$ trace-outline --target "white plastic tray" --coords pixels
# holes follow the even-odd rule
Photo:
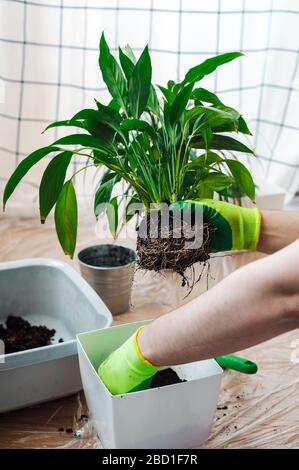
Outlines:
[[[0,356],[0,412],[3,412],[54,399],[77,392],[82,388],[79,370],[76,342],[76,334],[96,328],[105,328],[112,324],[112,316],[106,306],[95,292],[77,272],[67,265],[61,262],[49,259],[29,259],[20,261],[0,263],[0,323],[4,322],[9,314],[22,316],[32,324],[39,325],[46,325],[49,329],[54,328],[56,332],[53,345]],[[57,343],[63,337],[64,343]]]

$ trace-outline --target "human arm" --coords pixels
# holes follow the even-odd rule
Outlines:
[[[119,368],[117,358],[128,358],[128,347],[116,350],[117,356],[108,358],[108,362],[100,367],[100,375],[108,387],[112,379],[117,383],[139,367],[144,371],[144,365],[142,358],[148,363],[147,376],[153,375],[157,369],[152,367],[191,362],[234,352],[261,342],[270,338],[299,327],[299,239],[289,246],[273,255],[240,268],[204,294],[174,311],[159,318],[139,331],[136,342],[140,355],[136,353],[133,358],[133,366]],[[131,389],[117,388],[116,393],[124,393]],[[131,346],[132,339],[130,337],[127,343]],[[137,377],[136,385],[141,382]]]
[[[281,249],[295,241],[299,236],[299,212],[293,212],[270,210],[261,210],[261,228],[257,250],[266,254],[271,254]]]
[[[155,374],[158,366],[188,362],[233,352],[260,342],[298,326],[298,271],[299,261],[298,242],[268,258],[246,266],[230,276],[202,296],[147,326],[131,338],[100,365],[99,375],[112,393],[122,393],[132,390],[133,386],[141,383],[144,378]],[[297,239],[299,234],[299,214],[267,211],[260,212],[257,208],[244,208],[220,201],[205,199],[197,202],[191,201],[175,203],[181,209],[188,205],[193,211],[197,208],[202,209],[203,221],[209,224],[211,237],[209,247],[211,252],[231,250],[258,250],[268,253],[274,252]]]
[[[230,275],[204,294],[174,311],[161,317],[146,327],[139,333],[138,342],[141,353],[151,362],[161,365],[185,363],[234,352],[251,346],[288,331],[299,327],[299,239],[289,246],[273,255],[249,264]]]

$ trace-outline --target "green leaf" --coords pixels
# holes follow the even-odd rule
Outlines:
[[[203,180],[204,184],[215,191],[218,191],[223,189],[231,185],[233,181],[232,178],[222,173],[218,173],[214,172],[216,173],[211,173]]]
[[[121,121],[121,117],[119,113],[112,108],[107,106],[103,105],[97,101],[96,103],[99,110],[90,109],[86,109],[82,110],[75,115],[73,117],[70,121],[71,122],[74,120],[85,120],[93,122],[96,122],[107,125],[116,130],[117,130]]]
[[[212,107],[207,107],[199,105],[189,110],[186,114],[186,121],[190,121],[192,123],[197,116],[201,118],[198,121],[198,125],[194,124],[194,128],[200,129],[205,128],[212,128],[217,126],[226,125],[229,123],[233,125],[234,129],[237,130],[237,125],[240,114],[235,110],[231,108],[223,107],[223,109]]]
[[[57,235],[62,248],[65,254],[70,255],[71,259],[73,257],[76,245],[77,236],[78,216],[77,202],[76,195],[72,180],[68,180],[64,185],[60,193],[55,208],[55,223]]]
[[[24,159],[22,160],[9,179],[6,185],[4,190],[3,201],[3,210],[5,210],[6,203],[14,191],[16,187],[29,170],[44,157],[50,153],[60,150],[58,147],[53,146],[49,146],[37,150],[32,153]]]
[[[93,150],[94,164],[96,166],[103,165],[113,170],[120,169],[121,169],[121,165],[120,167],[119,162],[118,156],[116,159],[115,157],[106,153],[101,150]]]
[[[100,139],[104,143],[109,145],[114,141],[115,133],[119,128],[121,117],[117,111],[110,107],[102,105],[102,104],[96,101],[98,110],[90,109],[85,109],[76,114],[71,120],[75,119],[82,120],[85,128],[91,135]]]
[[[170,104],[174,101],[175,97],[175,96],[169,89],[162,86],[158,85],[158,87],[163,95],[166,99],[169,104]]]
[[[243,53],[239,52],[229,52],[231,53],[226,53],[215,56],[206,60],[202,63],[190,69],[185,76],[183,83],[194,83],[200,80],[205,76],[215,71],[217,67],[233,60],[244,55]]]
[[[225,150],[236,151],[246,153],[254,154],[254,152],[248,147],[242,143],[230,137],[216,134],[214,134],[209,144],[209,149],[221,150]],[[203,139],[199,137],[196,137],[191,140],[190,146],[194,148],[205,149],[205,144]]]
[[[190,98],[191,92],[192,92],[193,84],[191,84],[186,86],[178,93],[170,107],[169,119],[171,124],[178,122],[186,107]]]
[[[231,122],[235,127],[236,131],[238,128],[238,121],[240,117],[240,113],[232,108],[226,107],[221,107],[221,109],[217,108],[210,107],[206,109],[205,113],[207,117],[206,122],[207,126],[211,128],[215,127],[214,126],[223,124],[227,122]]]
[[[151,60],[149,55],[148,46],[146,46],[141,55],[135,66],[130,79],[129,84],[129,99],[131,112],[134,117],[138,119],[145,109],[147,105],[150,93],[151,83],[152,70],[151,65]]]
[[[40,218],[42,223],[44,223],[48,215],[54,206],[58,198],[63,186],[66,174],[66,172],[72,157],[72,152],[67,151],[61,153],[56,156],[51,160],[43,174],[40,185],[39,190],[39,196]]]
[[[250,199],[254,201],[255,197],[255,185],[252,177],[250,173],[246,167],[239,161],[230,159],[223,160],[227,165],[233,176],[237,184],[240,186],[243,191]]]
[[[236,121],[230,121],[218,126],[213,126],[212,130],[216,133],[227,132],[240,132],[247,135],[252,135],[243,118],[240,115],[240,118]]]
[[[151,85],[150,89],[150,93],[147,105],[147,109],[155,114],[156,116],[160,116],[160,106],[159,101],[157,96],[156,91],[153,85]]]
[[[196,168],[205,167],[206,165],[210,165],[214,163],[219,163],[223,162],[223,159],[217,154],[213,152],[209,151],[207,153],[202,155],[188,163],[187,167],[192,168]]]
[[[115,110],[115,111],[119,112],[120,108],[120,106],[118,102],[113,98],[110,102],[109,101],[108,107]],[[96,103],[98,103],[97,101],[96,99]]]
[[[186,113],[190,114],[189,118],[198,113],[202,110],[209,109],[218,109],[225,112],[229,113],[227,123],[224,118],[223,123],[212,122],[212,127],[214,132],[234,132],[238,131],[244,134],[252,135],[245,121],[238,111],[233,108],[225,106],[218,98],[217,96],[207,90],[201,88],[194,90],[192,97],[198,96],[202,101],[211,103],[214,107],[207,108],[205,107],[196,106]]]
[[[103,105],[96,100],[98,110],[90,109],[84,109],[77,113],[70,119],[66,121],[60,121],[50,124],[45,130],[55,127],[62,126],[67,126],[78,127],[87,130],[91,135],[101,137],[106,142],[111,142],[113,138],[114,134],[111,130],[116,131],[119,127],[121,116],[116,110],[111,107]]]
[[[102,73],[103,79],[106,84],[109,91],[111,95],[119,104],[126,111],[125,99],[126,93],[126,82],[121,69],[113,55],[110,52],[109,48],[105,39],[104,33],[103,32],[100,41],[100,46],[99,65]]]
[[[107,178],[103,178],[99,186],[96,191],[94,199],[94,212],[96,217],[97,217],[107,208],[103,205],[106,203],[109,203],[114,185],[115,183],[115,179],[114,181],[115,174],[106,172],[104,176]],[[112,176],[111,178],[107,179],[108,178],[107,173]]]
[[[133,119],[124,119],[121,124],[121,128],[122,128],[127,131],[137,130],[138,131],[145,132],[149,135],[154,139],[156,138],[156,134],[154,129],[153,128],[150,124],[143,120]]]
[[[173,80],[169,80],[167,83],[167,87],[170,91],[174,91],[173,90],[176,84]]]
[[[115,237],[116,237],[118,225],[118,206],[117,197],[115,197],[111,199],[109,204],[108,204],[106,212],[110,231],[114,238]]]
[[[47,126],[42,133],[43,133],[52,128],[61,127],[76,127],[85,129],[85,124],[79,121],[76,121],[72,119],[73,120],[69,120],[57,121],[52,123]]]
[[[104,173],[101,180],[101,183],[104,183],[114,178],[115,178],[116,175],[117,174],[109,169],[107,169]]]
[[[127,80],[128,81],[129,81],[132,75],[132,73],[134,69],[134,64],[129,57],[125,54],[124,53],[120,47],[119,49],[119,58],[121,66]]]
[[[248,127],[246,122],[242,116],[240,116],[238,123],[238,128],[239,132],[244,133],[242,134],[253,135]]]
[[[213,136],[212,132],[210,128],[205,128],[204,130],[203,128],[201,132],[203,139],[205,145],[206,153],[208,152],[209,145],[211,141]]]
[[[134,213],[134,207],[131,207],[136,204],[141,204],[141,201],[138,195],[136,194],[134,195],[133,195],[126,206],[124,213],[124,222],[126,223],[133,218],[136,213],[135,211]]]
[[[168,102],[166,101],[164,101],[163,115],[164,119],[163,125],[169,134],[170,135],[171,135],[173,131],[170,125],[170,106]],[[163,128],[161,128],[160,133],[161,134],[163,135]]]
[[[132,49],[128,43],[125,47],[126,54],[128,57],[133,63],[134,64],[136,64],[136,58]]]
[[[213,125],[214,132],[238,132],[240,129],[240,121],[241,123],[241,132],[244,131],[243,133],[248,133],[249,129],[248,129],[244,120],[242,121],[242,117],[241,117],[239,112],[233,108],[226,106],[221,104],[217,106],[217,109],[221,110],[222,112],[227,113],[229,117],[228,116],[227,122],[223,121],[223,123],[217,123],[215,127],[215,125]]]
[[[114,149],[107,142],[97,137],[91,136],[87,134],[73,134],[59,139],[52,145],[80,145],[83,147],[97,149],[105,151],[111,154]]]
[[[203,184],[201,186],[200,184],[198,196],[199,196],[201,200],[203,198],[212,199],[214,194],[214,189],[213,189],[207,185]]]
[[[194,99],[208,103],[215,105],[213,106],[222,105],[222,103],[218,97],[213,93],[203,88],[198,88],[194,90],[193,89],[192,98],[193,99]]]

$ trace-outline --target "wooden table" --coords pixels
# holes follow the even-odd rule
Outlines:
[[[206,444],[206,448],[299,448],[299,363],[295,364],[290,361],[295,347],[299,348],[299,331],[297,330],[243,352],[244,356],[257,362],[259,366],[259,373],[253,376],[247,376],[229,371],[224,373],[218,409],[216,413],[209,440]],[[90,421],[83,417],[88,414],[83,392],[76,395],[13,412],[0,416],[0,448],[102,448]],[[0,215],[0,260],[5,261],[31,257],[51,257],[68,262],[77,270],[77,263],[64,257],[58,244],[51,221],[44,226],[39,225],[37,218],[19,214]],[[158,277],[149,282],[140,276],[135,283],[133,294],[133,306],[130,311],[116,318],[116,322],[121,323],[156,317],[174,308],[172,297],[176,296],[176,292],[165,291],[164,280]],[[79,233],[79,247],[96,241],[93,225],[89,223],[82,223]],[[80,437],[73,436],[76,430],[80,430]]]

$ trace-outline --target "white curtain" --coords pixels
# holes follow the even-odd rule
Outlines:
[[[136,54],[149,42],[153,64],[154,83],[165,84],[169,78],[177,80],[183,77],[188,68],[217,53],[241,50],[247,55],[223,67],[203,80],[202,86],[218,93],[226,104],[237,107],[248,121],[254,135],[248,141],[256,149],[257,159],[248,158],[247,163],[255,173],[277,183],[292,194],[299,190],[299,110],[299,53],[299,3],[292,0],[61,0],[0,0],[0,176],[3,184],[20,160],[33,150],[46,145],[66,130],[52,130],[45,134],[40,133],[51,121],[70,117],[83,107],[94,107],[93,97],[106,102],[107,95],[98,67],[98,45],[100,33],[104,30],[109,44],[114,51],[129,42]],[[91,196],[94,186],[94,174],[88,173],[85,178],[77,177],[76,184],[79,192]],[[35,195],[46,162],[41,162],[26,177]],[[73,170],[80,165],[80,161],[74,161]]]

